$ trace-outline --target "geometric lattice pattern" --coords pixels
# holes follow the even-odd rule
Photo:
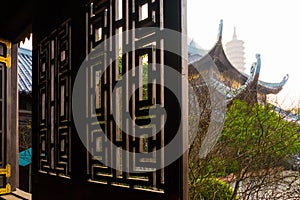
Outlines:
[[[163,105],[163,68],[149,63],[159,63],[163,65],[163,38],[153,37],[153,32],[146,35],[123,35],[123,37],[116,37],[104,50],[107,54],[103,54],[89,60],[90,64],[86,72],[86,86],[91,93],[87,93],[87,103],[88,117],[97,116],[98,121],[91,121],[88,125],[86,134],[88,145],[92,147],[87,164],[89,180],[93,182],[132,188],[136,189],[145,188],[155,191],[164,191],[164,169],[148,172],[142,172],[154,164],[162,164],[164,154],[158,155],[153,151],[163,148],[164,142],[164,131],[162,123],[164,114],[153,116],[162,122],[155,125],[149,124],[150,120],[149,111],[156,109],[155,104]],[[162,8],[162,0],[120,0],[112,1],[95,0],[86,5],[88,19],[87,38],[88,54],[99,44],[108,38],[124,31],[132,30],[143,27],[159,27],[163,25]],[[142,45],[142,49],[133,49],[129,52],[122,51],[127,45],[136,47]],[[136,127],[131,122],[138,124],[143,136],[135,136]],[[118,82],[126,77],[127,82],[117,87]],[[104,65],[113,61],[106,70],[97,64]],[[118,147],[115,153],[109,143],[113,144]],[[116,169],[103,165],[102,163],[112,164]],[[130,114],[123,116],[121,109]],[[143,65],[142,70],[136,70],[139,65]],[[132,157],[123,152],[133,152]],[[154,152],[144,157],[140,156],[150,152]],[[157,84],[145,84],[145,82],[154,82]],[[138,86],[136,91],[132,89],[134,85]],[[113,118],[113,109],[117,113]],[[116,121],[123,126],[117,126]],[[119,59],[114,60],[117,54]],[[96,106],[96,110],[91,109]],[[123,131],[121,127],[126,127]],[[139,153],[139,158],[135,155]]]
[[[70,99],[71,89],[71,80],[70,69],[71,53],[70,49],[71,33],[70,22],[66,21],[60,26],[41,41],[38,47],[38,105],[38,137],[39,151],[38,158],[39,162],[38,166],[39,172],[57,176],[68,177],[70,176],[70,149],[71,139],[70,135],[71,107]]]

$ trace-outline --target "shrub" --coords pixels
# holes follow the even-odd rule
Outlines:
[[[200,189],[199,193],[200,195],[200,199],[209,200],[228,200],[232,199],[234,192],[233,188],[228,184],[227,183],[216,178],[204,178],[206,179],[199,180],[199,185]],[[239,198],[235,197],[234,200],[236,200]]]

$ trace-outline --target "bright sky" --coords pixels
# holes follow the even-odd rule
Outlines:
[[[255,54],[260,52],[262,64],[260,80],[271,82],[280,82],[285,75],[289,74],[290,78],[278,96],[278,99],[285,107],[292,102],[298,103],[300,95],[300,25],[300,0],[275,0],[271,1],[265,0],[211,0],[207,1],[195,0],[187,0],[188,6],[188,36],[194,39],[203,48],[208,50],[213,47],[217,39],[218,30],[220,19],[223,19],[223,46],[232,39],[233,31],[235,25],[237,33],[237,37],[245,42],[246,71],[249,75],[251,64],[256,61]]]
[[[30,39],[27,39],[26,37],[25,41],[20,43],[20,47],[32,50],[32,33]]]

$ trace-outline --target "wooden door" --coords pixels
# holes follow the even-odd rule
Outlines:
[[[17,45],[13,44],[9,41],[4,39],[0,39],[0,194],[10,193],[10,192],[18,187],[18,143],[17,120]]]

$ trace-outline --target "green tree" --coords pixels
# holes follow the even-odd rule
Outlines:
[[[243,199],[247,199],[251,193],[261,191],[264,185],[276,182],[274,177],[282,171],[282,164],[293,154],[299,153],[300,149],[299,135],[298,131],[299,129],[296,123],[286,121],[274,111],[271,105],[261,105],[257,104],[251,105],[241,101],[235,100],[228,109],[226,113],[226,120],[221,135],[217,144],[211,153],[204,159],[195,161],[195,159],[190,160],[190,193],[192,197],[197,193],[195,189],[196,185],[194,180],[214,177],[231,177],[231,181],[235,183],[232,199],[236,197],[239,191],[245,191],[245,193],[239,195]],[[249,180],[256,180],[255,184],[248,187],[246,183],[250,183]],[[243,188],[240,187],[243,182]],[[244,189],[247,187],[247,191]]]
[[[247,103],[235,100],[226,113],[226,119],[218,147],[222,151],[219,151],[219,156],[223,161],[226,168],[226,173],[233,173],[236,178],[235,194],[237,192],[240,182],[244,180],[247,177],[260,174],[264,175],[277,167],[286,160],[288,159],[289,155],[298,153],[300,149],[300,144],[299,140],[298,127],[295,123],[286,121],[275,112],[273,110],[272,106],[267,104],[266,106],[256,104],[252,106],[248,105]]]
[[[201,180],[199,179],[198,178],[199,189],[200,187],[199,194],[199,199],[208,200],[218,200],[222,199],[223,200],[227,200],[231,199],[234,191],[233,190],[231,186],[225,182],[220,180],[216,178],[206,178]],[[239,199],[237,198],[235,198],[235,200]]]

